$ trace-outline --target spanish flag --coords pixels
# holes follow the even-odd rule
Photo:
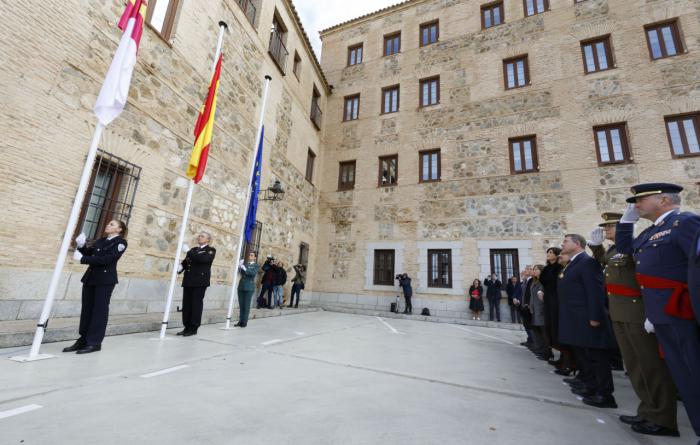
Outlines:
[[[206,165],[213,132],[214,122],[222,60],[222,55],[220,55],[215,71],[210,84],[209,91],[206,101],[200,111],[194,132],[195,138],[195,142],[188,166],[186,175],[194,180],[195,185],[203,178]]]

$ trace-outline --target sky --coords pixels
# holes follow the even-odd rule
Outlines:
[[[321,56],[321,42],[318,35],[319,31],[357,17],[401,2],[403,0],[294,0],[294,4],[301,18],[305,30],[310,39],[315,52],[320,59]]]

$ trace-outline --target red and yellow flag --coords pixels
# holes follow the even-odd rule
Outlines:
[[[196,185],[203,177],[206,165],[212,137],[217,100],[217,96],[222,60],[222,55],[220,55],[215,71],[210,84],[209,91],[206,101],[200,111],[194,132],[195,138],[195,142],[187,170],[186,175],[193,180]]]

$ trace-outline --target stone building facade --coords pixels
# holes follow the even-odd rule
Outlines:
[[[324,305],[385,310],[400,290],[385,277],[391,271],[413,276],[415,307],[429,307],[439,315],[467,315],[466,291],[474,278],[485,278],[494,267],[505,275],[524,265],[543,261],[546,247],[559,244],[565,232],[588,234],[604,211],[623,210],[630,186],[643,181],[670,181],[685,185],[684,209],[700,210],[697,134],[685,147],[675,138],[679,152],[674,153],[666,126],[693,122],[697,132],[700,107],[700,2],[688,0],[505,0],[498,2],[471,0],[410,0],[322,31],[324,72],[334,90],[327,103],[323,164],[313,297]],[[385,174],[384,156],[398,156],[398,173]],[[339,171],[354,162],[354,185],[339,176]],[[437,171],[430,151],[439,150]]]
[[[123,114],[108,127],[99,146],[106,158],[140,174],[135,193],[116,190],[117,200],[134,200],[129,219],[129,249],[119,264],[120,282],[111,301],[111,313],[134,314],[163,311],[188,183],[184,173],[192,149],[194,123],[208,88],[220,19],[230,25],[223,44],[224,58],[213,143],[205,177],[195,189],[186,242],[193,246],[195,234],[202,229],[212,233],[217,254],[212,273],[215,283],[206,295],[205,308],[226,308],[235,253],[262,99],[265,74],[272,76],[265,122],[263,189],[278,178],[286,192],[283,202],[260,202],[258,220],[263,223],[261,254],[273,253],[289,265],[297,263],[300,243],[314,247],[318,190],[306,176],[309,149],[321,160],[321,133],[309,117],[313,101],[323,111],[329,89],[292,3],[287,0],[244,1],[224,0],[192,1],[150,0],[149,25],[144,30],[127,106]],[[0,246],[0,320],[31,319],[39,316],[57,252],[77,188],[95,121],[92,107],[121,35],[116,25],[125,1],[84,1],[32,0],[1,8],[0,17],[9,25],[0,30],[0,84],[2,88],[0,159],[5,174],[0,177],[0,203],[3,210]],[[82,266],[68,260],[60,283],[53,316],[79,315]],[[270,53],[271,26],[274,21],[288,56],[278,46]],[[182,292],[176,291],[173,309],[178,305]]]

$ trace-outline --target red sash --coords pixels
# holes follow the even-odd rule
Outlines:
[[[640,297],[641,293],[639,289],[617,284],[607,284],[606,287],[608,292],[617,295],[628,297]]]
[[[668,315],[682,319],[690,320],[694,320],[694,313],[691,305],[687,283],[672,280],[653,276],[644,275],[637,273],[636,276],[638,282],[641,286],[653,289],[669,289],[674,290],[663,311]]]

